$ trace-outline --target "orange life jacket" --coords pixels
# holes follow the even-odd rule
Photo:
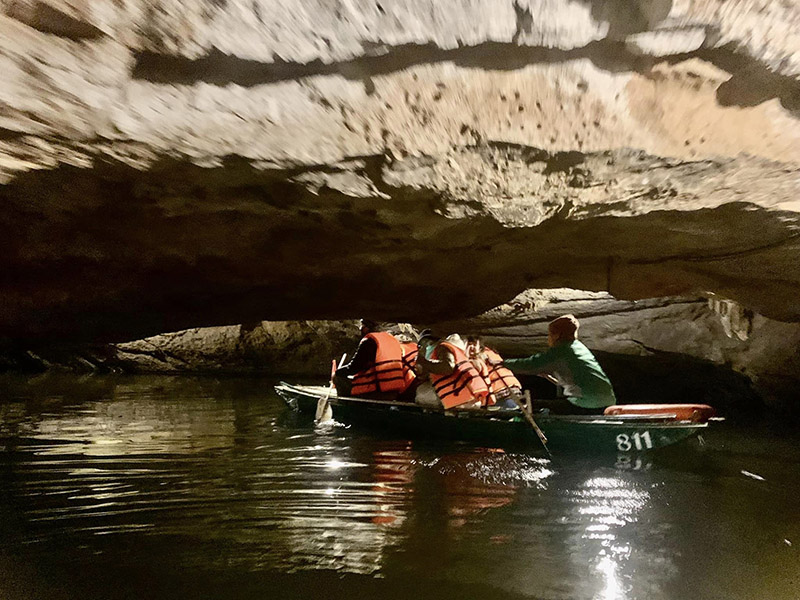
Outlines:
[[[408,376],[404,373],[403,362],[403,350],[399,341],[393,336],[386,332],[371,332],[364,337],[374,340],[376,344],[376,351],[375,362],[369,368],[354,375],[352,381],[351,395],[358,396],[379,392],[395,392],[400,393],[408,387]]]
[[[500,364],[493,365],[486,363],[487,370],[485,374],[490,391],[495,398],[502,398],[509,395],[512,388],[522,389],[520,382],[509,369]],[[484,347],[484,352],[488,358],[493,362],[500,363],[502,359],[499,354],[490,348]]]
[[[483,403],[487,406],[496,404],[497,399],[491,388],[489,374],[489,367],[486,362],[480,359],[476,360],[470,359],[473,365],[483,379],[489,390],[489,394]]]
[[[401,342],[403,354],[402,360],[403,366],[404,377],[406,377],[407,383],[409,385],[416,379],[416,375],[413,369],[416,364],[416,361],[418,353],[418,344],[415,342]]]
[[[484,403],[488,400],[489,390],[485,381],[473,364],[467,357],[464,351],[452,344],[445,342],[440,342],[433,351],[432,358],[437,359],[438,349],[442,346],[446,347],[453,355],[456,361],[454,372],[448,375],[431,374],[430,378],[435,390],[445,409],[476,401]]]

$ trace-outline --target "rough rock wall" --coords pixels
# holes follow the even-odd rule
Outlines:
[[[364,313],[391,320],[430,321],[481,312],[532,286],[607,290],[627,300],[712,290],[777,319],[800,320],[799,200],[800,3],[703,0],[435,0],[311,2],[268,0],[0,0],[0,273],[0,332],[10,338],[121,340],[190,327],[285,319],[354,317]]]
[[[108,344],[96,343],[53,343],[41,346],[10,344],[0,345],[0,371],[100,373],[161,373],[192,374],[205,373],[238,374],[300,375],[320,381],[328,376],[333,358],[339,361],[346,352],[351,358],[359,340],[359,321],[297,321],[265,322],[251,324],[198,328],[162,334],[128,342]],[[387,324],[387,330],[405,341],[416,340],[419,334],[410,324]]]
[[[663,298],[634,301],[618,300],[605,293],[561,289],[557,290],[528,290],[507,303],[474,318],[437,324],[442,334],[452,331],[481,335],[486,343],[507,356],[524,356],[547,348],[547,324],[555,317],[568,313],[576,315],[580,322],[579,338],[600,356],[615,384],[632,401],[703,400],[716,406],[722,404],[742,406],[764,403],[775,409],[796,412],[800,397],[797,382],[800,371],[800,324],[777,322],[721,298]]]
[[[800,325],[773,321],[727,300],[718,298],[664,298],[635,301],[621,301],[605,293],[562,289],[525,291],[511,301],[474,318],[430,324],[436,334],[476,334],[506,357],[525,356],[547,348],[547,323],[560,314],[573,313],[581,320],[580,337],[596,354],[611,377],[621,402],[707,402],[721,409],[748,410],[767,404],[770,408],[798,415],[797,374],[800,370]],[[353,351],[358,340],[356,321],[293,321],[192,329],[119,344],[57,346],[17,356],[15,367],[39,370],[151,372],[166,373],[250,373],[293,376],[319,381],[327,376],[331,359]],[[398,324],[389,330],[412,340],[419,334],[408,324]],[[540,395],[554,392],[534,377],[525,381]]]
[[[299,374],[323,380],[330,371],[332,358],[339,361],[346,352],[351,358],[359,339],[358,321],[295,321],[290,322],[262,322],[255,324],[195,329],[160,335],[137,341],[110,345],[102,361],[96,364],[96,368],[121,369],[136,372],[164,372],[168,373],[217,372],[227,373],[248,372],[279,374]],[[399,324],[388,330],[397,335],[405,335],[407,340],[414,340],[418,337],[409,324]]]
[[[343,352],[351,352],[358,334],[357,322],[264,322],[246,326],[233,326],[193,329],[111,346],[114,354],[105,364],[111,367],[137,372],[165,372],[169,373],[220,372],[226,373],[261,372],[284,374],[302,374],[324,379],[330,369],[332,357],[340,357]]]

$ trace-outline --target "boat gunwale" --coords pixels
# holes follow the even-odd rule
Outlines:
[[[418,405],[413,403],[350,397],[331,394],[328,401],[334,406],[365,405],[374,409],[390,409],[395,408],[410,412],[481,421],[509,423],[519,423],[520,411],[512,409],[443,409]],[[708,427],[708,422],[697,422],[689,420],[677,420],[677,415],[671,413],[642,415],[558,415],[533,413],[538,421],[554,424],[559,423],[564,424],[587,425],[594,427],[611,427],[644,425],[650,428],[681,428],[702,429]],[[310,399],[318,399],[323,386],[306,386],[282,382],[274,387],[280,393],[279,388],[291,393]]]

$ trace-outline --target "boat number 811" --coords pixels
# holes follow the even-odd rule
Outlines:
[[[626,452],[634,449],[637,450],[649,449],[653,448],[652,440],[649,431],[645,431],[641,433],[638,432],[631,435],[625,434],[620,434],[616,436],[616,442],[618,451],[622,451]]]

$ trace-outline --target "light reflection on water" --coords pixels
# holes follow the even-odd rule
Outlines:
[[[589,477],[575,496],[580,502],[579,513],[587,518],[582,539],[587,540],[588,548],[595,548],[596,556],[593,561],[596,570],[603,578],[602,588],[596,593],[595,597],[604,600],[614,600],[628,598],[629,589],[626,585],[622,574],[631,555],[631,546],[619,543],[617,539],[621,529],[627,525],[634,526],[637,521],[639,512],[646,507],[650,499],[649,494],[621,477]],[[670,566],[669,557],[665,557],[665,566]]]
[[[91,573],[91,565],[131,565],[157,575],[169,567],[194,573],[246,573],[274,582],[279,574],[293,577],[283,590],[292,598],[313,573],[332,572],[368,577],[370,581],[412,582],[433,597],[452,597],[456,585],[466,585],[467,592],[513,597],[610,599],[712,597],[749,598],[752,587],[721,575],[741,558],[718,551],[717,541],[728,538],[726,519],[734,531],[747,531],[753,518],[780,543],[763,536],[760,551],[770,558],[748,568],[768,586],[771,599],[791,598],[791,584],[781,578],[798,550],[783,540],[800,540],[793,494],[800,489],[797,477],[750,458],[747,463],[714,463],[691,449],[674,460],[562,457],[552,461],[531,453],[428,440],[407,440],[335,424],[319,427],[287,413],[264,381],[163,378],[93,379],[86,382],[11,383],[0,407],[0,493],[0,568],[5,555],[38,564],[58,560]],[[221,584],[224,597],[243,598],[243,589]],[[783,514],[765,522],[763,503]],[[739,474],[746,469],[766,475],[762,482]],[[781,482],[763,497],[764,481]],[[705,461],[705,467],[692,468],[686,460]],[[14,599],[1,585],[0,597]],[[99,594],[113,595],[113,586]]]

